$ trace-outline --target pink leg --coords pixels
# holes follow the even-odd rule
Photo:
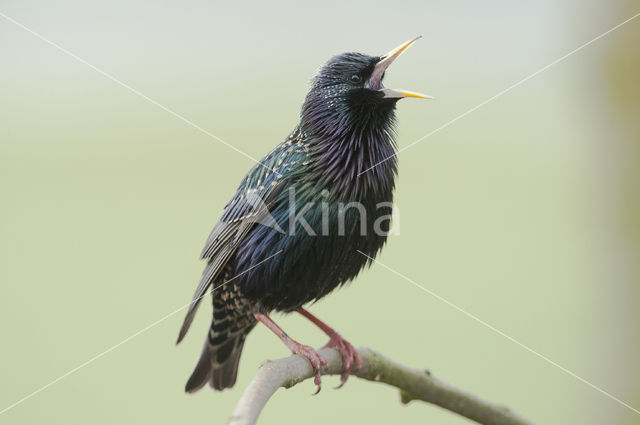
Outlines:
[[[343,373],[341,377],[341,383],[338,388],[342,387],[346,382],[350,374],[352,368],[354,364],[359,369],[362,365],[362,360],[356,349],[337,332],[332,328],[305,309],[300,307],[297,311],[321,329],[330,338],[325,347],[334,347],[338,349],[341,354],[345,371]]]
[[[327,366],[327,361],[316,352],[312,347],[301,344],[292,339],[267,315],[259,313],[254,313],[254,317],[263,324],[281,339],[286,346],[290,349],[293,354],[300,355],[308,359],[314,369],[315,375],[314,383],[317,385],[316,395],[321,389],[321,380],[320,369]]]

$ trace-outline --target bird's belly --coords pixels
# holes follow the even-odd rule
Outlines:
[[[240,280],[240,285],[245,295],[264,311],[278,310],[291,311],[307,303],[323,297],[337,287],[353,279],[368,261],[368,256],[374,257],[386,241],[391,209],[371,207],[345,209],[340,214],[335,207],[323,220],[322,211],[312,211],[306,215],[309,226],[290,228],[289,223],[276,219],[280,225],[280,229],[259,225],[254,228],[240,246],[236,255],[236,274]]]

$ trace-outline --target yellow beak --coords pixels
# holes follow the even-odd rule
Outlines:
[[[376,66],[384,66],[384,70],[397,58],[412,45],[419,39],[423,36],[419,36],[408,41],[393,49],[385,55],[381,56],[381,61]]]
[[[373,89],[381,91],[384,95],[385,98],[397,98],[410,97],[426,99],[434,99],[434,97],[427,95],[405,90],[384,88],[381,81],[384,74],[389,65],[394,61],[405,51],[418,40],[422,37],[419,36],[402,44],[381,57],[379,62],[375,66],[373,71],[366,84],[367,87]]]
[[[398,89],[394,89],[384,88],[380,90],[384,95],[383,97],[387,98],[391,98],[395,97],[396,98],[411,97],[425,99],[435,99],[435,97],[419,93],[406,90]]]

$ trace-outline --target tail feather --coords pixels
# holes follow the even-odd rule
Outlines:
[[[237,284],[225,283],[217,286],[217,290],[213,294],[213,319],[199,359],[186,385],[185,390],[190,393],[194,392],[200,389],[207,383],[216,390],[230,388],[235,384],[239,362],[246,337],[257,322],[252,313],[252,305],[242,294]],[[185,323],[184,331],[188,327],[189,319]],[[226,270],[224,278],[230,273]]]
[[[236,381],[239,363],[244,343],[244,335],[232,353],[222,365],[222,366],[214,370],[209,383],[212,388],[216,390],[222,390],[226,388],[230,388],[234,386]]]
[[[185,389],[186,392],[191,393],[195,392],[201,389],[211,378],[213,370],[212,351],[212,347],[207,339],[201,352],[198,362],[186,384]]]
[[[185,392],[192,393],[198,391],[207,383],[216,390],[222,390],[233,387],[236,381],[239,362],[241,356],[246,334],[242,334],[231,337],[219,345],[213,346],[207,337],[199,359],[185,387]]]

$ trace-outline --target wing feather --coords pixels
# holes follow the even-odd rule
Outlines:
[[[226,205],[220,220],[214,227],[209,236],[201,254],[201,259],[206,259],[207,263],[203,272],[199,283],[195,291],[179,334],[178,343],[184,338],[194,318],[202,298],[208,289],[214,283],[245,237],[256,224],[266,217],[273,208],[278,198],[286,186],[287,179],[283,177],[290,170],[304,164],[308,153],[308,149],[304,142],[306,136],[297,127],[292,134],[272,151],[264,157],[260,164],[256,164],[243,180],[231,201]]]
[[[254,226],[258,222],[266,217],[284,187],[283,180],[279,179],[269,189],[266,193],[260,194],[258,200],[249,202],[253,209],[243,208],[243,215],[235,217],[230,221],[223,221],[224,217],[216,224],[209,237],[200,258],[208,260],[199,283],[196,289],[179,333],[177,344],[184,338],[194,318],[200,303],[207,290],[217,278],[246,235]]]

